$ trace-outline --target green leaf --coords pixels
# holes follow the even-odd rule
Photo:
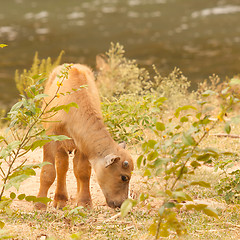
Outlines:
[[[45,204],[46,204],[51,201],[53,201],[49,198],[45,197],[39,197],[33,200],[35,202],[39,202]]]
[[[169,237],[170,233],[168,229],[166,228],[162,228],[164,229],[161,229],[160,233],[160,237],[166,238]],[[173,221],[173,223],[172,223],[168,221],[169,225],[176,223]]]
[[[21,200],[25,199],[26,194],[25,196],[25,194],[20,194],[19,196],[18,194],[18,199]]]
[[[147,157],[147,160],[150,161],[151,161],[157,158],[159,155],[157,151],[152,151],[154,152],[149,153]]]
[[[35,96],[34,99],[35,100],[39,100],[48,96],[47,94],[39,94]]]
[[[18,176],[24,175],[31,176],[35,176],[36,174],[36,173],[30,166],[29,168],[26,164],[26,166],[24,166],[21,168],[19,168],[19,170],[14,171],[9,177],[8,179],[10,180]]]
[[[72,234],[71,235],[70,237],[72,238],[70,239],[77,240],[81,239],[82,235],[82,233],[81,232]]]
[[[77,207],[76,207],[70,211],[69,211],[68,215],[77,214],[79,214],[81,209],[82,210],[85,208],[83,206],[79,206]]]
[[[16,194],[13,192],[11,192],[10,197],[11,199],[15,199],[16,198]]]
[[[216,210],[208,206],[202,210],[205,214],[211,217],[213,217],[218,218],[218,214]]]
[[[195,185],[196,185],[207,188],[210,188],[212,186],[208,183],[203,181],[194,181],[189,184],[194,186]]]
[[[33,152],[36,148],[40,147],[41,148],[47,143],[51,141],[51,139],[47,139],[45,140],[36,140],[35,143],[34,141],[30,147],[30,148]]]
[[[200,211],[201,211],[207,207],[209,205],[205,204],[195,204],[195,210]]]
[[[62,110],[63,110],[67,113],[68,113],[71,107],[79,108],[78,104],[73,102],[66,105],[63,105],[51,108],[49,111],[50,112],[56,112]]]
[[[26,201],[31,202],[35,202],[37,198],[35,197],[37,196],[26,196],[25,199]]]
[[[200,112],[196,114],[196,118],[199,119],[201,118],[202,113]]]
[[[156,125],[156,129],[159,131],[164,131],[165,130],[165,126],[162,122],[158,122],[154,125]]]
[[[229,124],[228,121],[225,125],[224,129],[227,134],[230,134],[231,130],[230,122]]]
[[[152,175],[149,169],[146,169],[144,173],[144,176],[151,176]]]
[[[5,189],[8,190],[9,188],[14,187],[18,190],[19,190],[19,188],[22,182],[29,178],[31,176],[23,174],[18,176],[17,176],[9,180],[7,184],[6,185]]]
[[[71,103],[70,103],[67,105],[66,106],[64,109],[64,111],[68,113],[71,107],[79,108],[78,104],[74,102],[73,102]]]
[[[150,140],[147,142],[147,146],[152,149],[154,149],[154,148],[157,143],[155,140]]]
[[[127,199],[122,203],[121,207],[120,211],[121,209],[121,216],[122,218],[125,217],[132,208],[133,206],[133,200],[131,199]]]
[[[164,204],[164,207],[167,208],[172,208],[176,206],[177,205],[173,202],[168,202]]]
[[[64,135],[50,135],[47,137],[51,140],[56,141],[61,141],[71,139],[71,138]]]
[[[5,141],[5,137],[1,136],[0,137],[0,141],[1,143],[4,139]]]
[[[195,141],[192,137],[192,136],[186,133],[183,133],[182,138],[182,142],[183,140],[184,145],[188,146],[192,146],[195,145]]]
[[[197,160],[200,161],[204,161],[204,162],[208,161],[211,156],[211,154],[207,153],[202,155],[201,155],[197,157]]]
[[[5,225],[6,224],[2,221],[0,221],[0,229],[2,229]]]
[[[156,235],[157,231],[157,224],[155,221],[154,223],[150,225],[149,230],[148,228],[149,234],[150,234],[154,236]]]
[[[188,211],[189,210],[195,209],[195,204],[185,204],[185,205]]]
[[[19,141],[14,141],[10,143],[4,148],[2,150],[0,153],[0,158],[3,158],[4,159],[10,155],[11,155],[12,151],[16,149],[20,146],[21,142]]]
[[[142,163],[143,157],[143,155],[142,155],[138,157],[137,162],[137,167],[140,169]]]
[[[188,105],[186,105],[182,107],[179,107],[176,111],[174,115],[176,115],[174,116],[178,118],[181,111],[185,110],[194,109],[192,110],[197,110],[194,106]]]
[[[12,107],[9,113],[11,113],[15,111],[17,111],[22,107],[23,103],[21,100],[20,102],[18,102],[12,106]]]
[[[173,193],[173,198],[178,200],[179,202],[187,200],[190,201],[192,201],[192,199],[189,195],[182,191],[176,191],[174,192]]]
[[[197,162],[198,161],[193,161],[192,160],[191,165],[193,168],[197,168],[198,167],[202,165]]]
[[[159,215],[162,216],[164,214],[165,210],[165,209],[164,205],[160,207],[158,211]]]
[[[188,122],[189,118],[188,120],[188,117],[184,116],[180,119],[180,122],[185,123],[183,122]]]
[[[149,195],[147,194],[141,193],[139,197],[139,199],[141,202],[144,201],[149,198]]]

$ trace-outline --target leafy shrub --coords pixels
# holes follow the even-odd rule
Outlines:
[[[211,91],[207,91],[202,94],[203,101],[198,101],[198,107],[191,105],[185,105],[177,108],[173,116],[169,117],[165,124],[161,119],[155,122],[154,131],[155,137],[142,143],[142,150],[143,154],[138,158],[137,163],[138,168],[144,167],[144,171],[143,175],[148,179],[145,183],[150,186],[146,189],[157,189],[154,191],[141,193],[137,200],[127,199],[121,207],[122,216],[126,215],[129,210],[139,202],[145,201],[148,199],[158,199],[159,206],[152,224],[149,229],[150,234],[154,235],[156,239],[162,237],[167,237],[173,232],[179,235],[186,234],[186,228],[181,220],[178,209],[184,209],[187,211],[193,210],[200,211],[211,217],[218,217],[217,212],[206,204],[201,204],[194,202],[188,191],[189,187],[197,185],[202,187],[211,188],[210,183],[203,181],[191,181],[189,176],[193,175],[198,168],[205,164],[209,164],[214,160],[216,161],[222,157],[231,155],[232,153],[222,151],[203,145],[203,141],[207,138],[210,132],[218,125],[224,121],[225,114],[232,110],[232,106],[239,103],[239,99],[234,96],[231,90],[233,82],[231,81],[229,85],[219,94]],[[208,99],[211,99],[212,94],[217,95],[222,98],[225,104],[219,106],[217,117],[212,118],[208,111]],[[230,125],[227,121],[224,128],[227,133],[230,133]]]
[[[97,66],[100,71],[98,77],[97,82],[99,86],[101,93],[106,97],[110,97],[114,96],[115,97],[128,93],[142,94],[144,91],[149,90],[151,86],[148,82],[150,78],[148,71],[144,68],[140,68],[136,62],[136,60],[130,60],[123,56],[125,52],[123,46],[118,43],[116,44],[111,43],[111,46],[108,52],[104,55],[97,57]]]
[[[2,180],[2,184],[0,190],[0,211],[7,211],[13,199],[17,198],[20,200],[32,201],[34,202],[38,201],[46,203],[50,199],[46,198],[37,198],[34,196],[25,196],[25,194],[21,194],[17,196],[15,192],[11,192],[9,197],[4,196],[5,191],[12,187],[18,190],[21,183],[31,176],[36,175],[34,168],[35,169],[40,167],[47,163],[27,165],[27,158],[23,162],[19,162],[19,157],[23,157],[28,151],[34,151],[37,147],[41,147],[46,143],[52,141],[60,141],[68,138],[69,137],[58,135],[59,136],[50,135],[46,135],[46,132],[40,123],[47,120],[45,114],[55,114],[57,111],[62,110],[69,111],[70,107],[78,107],[77,104],[73,103],[66,105],[59,106],[48,109],[48,107],[53,100],[57,97],[64,94],[60,92],[61,84],[67,77],[68,71],[71,66],[66,66],[59,77],[60,78],[57,91],[53,97],[47,102],[43,99],[47,96],[42,93],[43,88],[42,84],[46,80],[37,75],[36,78],[40,78],[35,84],[25,89],[26,96],[22,94],[22,99],[15,104],[7,114],[8,127],[6,128],[5,133],[0,136],[0,176]],[[4,226],[3,222],[0,222],[0,226]],[[35,83],[35,78],[31,80]]]
[[[154,77],[152,83],[152,88],[154,91],[154,93],[167,98],[167,102],[168,102],[170,108],[173,109],[179,106],[179,105],[186,104],[193,101],[196,97],[194,93],[190,94],[188,90],[190,86],[190,82],[183,74],[178,68],[174,68],[174,69],[169,75],[165,77],[161,76],[159,72],[154,65],[153,67],[156,75]]]
[[[15,78],[16,86],[20,94],[25,94],[25,89],[32,85],[41,78],[48,77],[49,73],[53,70],[53,68],[60,64],[61,59],[64,52],[63,50],[59,55],[56,61],[52,63],[52,61],[50,57],[49,58],[40,60],[38,57],[38,52],[36,52],[34,57],[32,66],[30,70],[27,70],[25,68],[21,74],[17,69],[15,73]]]
[[[123,95],[130,94],[134,94],[137,96],[142,96],[152,94],[158,97],[166,97],[169,104],[169,108],[173,109],[183,103],[191,100],[195,97],[195,94],[189,94],[188,90],[190,85],[190,83],[178,68],[176,68],[167,76],[161,76],[161,75],[154,65],[153,66],[154,73],[150,75],[150,74],[146,69],[139,66],[135,60],[129,60],[124,56],[125,52],[123,46],[118,43],[116,44],[111,43],[111,46],[109,50],[105,55],[101,55],[97,57],[97,67],[99,71],[97,79],[97,83],[103,96],[112,100],[112,97],[118,98]]]
[[[228,204],[231,203],[235,203],[239,204],[240,202],[240,170],[236,170],[229,172],[230,173],[225,172],[225,177],[223,177],[220,181],[218,186],[217,187],[218,193],[219,195],[223,195],[225,200]]]
[[[144,96],[140,96],[132,94],[126,94],[114,99],[113,97],[111,101],[105,98],[102,103],[102,108],[105,122],[110,132],[116,141],[125,141],[131,144],[136,144],[141,142],[146,139],[148,134],[148,130],[153,129],[154,125],[157,118],[162,115],[163,111],[163,103],[166,99],[162,97],[158,98],[157,96],[150,94]]]

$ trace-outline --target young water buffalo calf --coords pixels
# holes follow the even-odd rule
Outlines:
[[[38,197],[46,197],[49,189],[57,175],[57,185],[53,205],[58,208],[64,207],[68,199],[66,184],[66,175],[68,168],[68,151],[75,151],[75,155],[73,161],[74,172],[77,182],[77,205],[90,206],[92,204],[89,187],[90,176],[92,166],[95,171],[97,179],[106,199],[108,205],[113,208],[120,207],[123,202],[128,196],[129,183],[133,169],[133,162],[129,153],[115,142],[111,137],[104,124],[100,107],[100,101],[93,74],[91,70],[86,66],[78,64],[73,64],[68,73],[68,78],[64,80],[60,89],[60,93],[74,92],[71,94],[67,94],[54,99],[49,108],[59,105],[65,105],[74,102],[78,104],[79,108],[72,107],[68,113],[62,110],[50,119],[52,121],[45,124],[48,134],[61,135],[66,135],[72,139],[59,142],[51,142],[45,145],[43,149],[43,161],[53,163],[44,166],[41,171],[40,182],[40,187]],[[48,101],[55,95],[60,81],[59,76],[64,66],[58,66],[52,72],[46,85],[45,92],[48,96]],[[45,209],[46,205],[42,203],[36,203],[36,209]],[[75,92],[71,89],[77,89],[84,84],[87,87]]]

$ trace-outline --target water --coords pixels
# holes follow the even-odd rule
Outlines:
[[[0,0],[0,43],[7,43],[8,47],[0,50],[0,107],[7,107],[14,103],[18,96],[14,81],[14,73],[16,69],[30,68],[35,51],[39,52],[40,59],[50,56],[55,59],[61,50],[65,50],[63,62],[78,62],[88,64],[95,68],[95,56],[108,50],[111,42],[120,42],[125,48],[127,57],[137,59],[139,64],[147,67],[155,64],[163,75],[169,73],[175,66],[179,67],[195,86],[197,82],[201,81],[213,73],[218,74],[223,77],[232,76],[240,72],[239,66],[240,58],[240,4],[239,0],[143,0],[70,0],[66,1],[40,0],[12,0],[8,1]]]

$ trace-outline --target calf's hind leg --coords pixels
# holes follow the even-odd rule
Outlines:
[[[92,206],[92,202],[89,188],[90,186],[91,166],[89,161],[88,160],[87,156],[86,156],[78,150],[77,150],[74,157],[73,162],[74,172],[77,182],[77,196],[76,198],[78,207],[79,206]]]
[[[61,208],[65,207],[68,199],[67,189],[66,182],[66,177],[69,165],[69,158],[68,154],[64,148],[59,148],[56,155],[55,161],[57,176],[57,183],[53,205],[56,208]]]
[[[45,144],[43,148],[43,162],[48,162],[51,164],[48,164],[42,167],[41,173],[40,176],[40,186],[39,191],[37,197],[47,197],[47,194],[50,187],[53,183],[55,179],[56,175],[55,164],[55,157],[57,146],[56,142],[51,142],[46,144]],[[47,209],[47,205],[39,202],[35,204],[36,209],[43,210]]]

